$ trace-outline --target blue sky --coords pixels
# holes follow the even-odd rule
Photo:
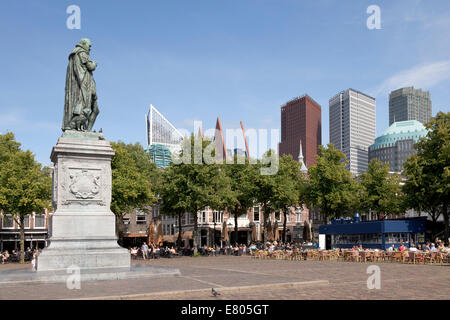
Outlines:
[[[430,90],[434,114],[440,110],[448,112],[450,108],[450,0],[349,1],[327,0],[259,0],[75,1],[31,1],[18,0],[0,2],[0,32],[2,43],[0,54],[0,132],[13,131],[25,149],[30,149],[43,164],[50,164],[49,155],[61,132],[64,98],[65,75],[68,55],[80,38],[87,37],[92,40],[91,58],[100,64],[95,72],[100,111],[94,129],[102,128],[107,140],[146,143],[145,115],[151,103],[177,127],[193,130],[193,120],[202,120],[204,129],[214,128],[216,117],[220,116],[224,128],[238,128],[242,119],[246,128],[280,129],[280,105],[294,97],[307,93],[322,105],[322,141],[325,145],[329,140],[328,100],[337,93],[350,87],[372,95],[377,99],[377,135],[388,127],[388,95],[391,90],[410,85]],[[66,8],[73,3],[81,8],[81,30],[68,30]],[[381,30],[368,30],[366,8],[373,3],[381,8]]]

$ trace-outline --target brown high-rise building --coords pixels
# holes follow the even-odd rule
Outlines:
[[[279,145],[279,155],[291,154],[294,160],[298,160],[300,146],[299,143],[301,140],[304,159],[305,164],[308,168],[316,163],[315,155],[318,153],[318,147],[321,143],[321,106],[308,95],[304,95],[287,102],[287,103],[281,107],[281,142]]]

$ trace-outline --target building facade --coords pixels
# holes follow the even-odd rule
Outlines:
[[[29,248],[33,249],[46,247],[48,243],[47,243],[49,220],[52,213],[45,210],[44,213],[40,214],[33,213],[25,216],[24,225],[25,223],[25,249]],[[10,214],[0,213],[0,252],[7,251],[12,252],[12,250],[20,251],[20,227]]]
[[[293,159],[297,159],[299,152],[299,144],[301,140],[305,164],[308,168],[316,163],[315,155],[318,153],[318,146],[322,144],[321,135],[321,106],[309,96],[305,95],[295,98],[289,101],[281,107],[281,141],[279,144],[279,155],[289,154],[292,155]]]
[[[333,219],[330,224],[319,226],[319,245],[321,249],[350,248],[361,245],[365,248],[378,249],[386,250],[393,245],[397,248],[402,244],[408,247],[412,244],[424,244],[427,220],[426,216],[417,218],[401,219],[367,221],[363,222],[353,219]]]
[[[230,243],[234,245],[235,233],[235,220],[233,215],[226,211],[217,211],[207,207],[197,214],[198,231],[197,238],[197,242],[199,246],[211,246],[213,245],[224,246]],[[247,244],[251,242],[264,242],[264,213],[261,207],[255,203],[253,207],[248,209],[246,214],[238,217],[238,244]],[[288,242],[303,241],[303,230],[304,222],[309,220],[309,210],[305,207],[292,207],[287,217],[286,226],[286,239]],[[182,219],[182,228],[183,232],[182,237],[185,246],[193,244],[192,237],[194,226],[194,215],[190,213],[184,213]],[[269,216],[268,220],[272,225],[276,221],[278,228],[279,240],[281,239],[284,219],[284,214],[272,212]],[[167,229],[163,239],[169,243],[175,243],[178,236],[178,219],[174,219],[174,233],[170,233]],[[224,224],[226,224],[229,242],[224,242]],[[256,229],[256,235],[252,238],[252,231]]]
[[[151,155],[153,160],[159,168],[165,168],[171,161],[171,155],[175,152],[179,152],[181,149],[181,144],[183,140],[182,134],[176,129],[174,125],[167,120],[153,105],[150,105],[150,110],[146,117],[147,131],[147,140],[148,144],[146,151]]]
[[[353,174],[357,175],[367,170],[368,162],[368,148],[374,141],[376,134],[376,117],[375,113],[376,107],[376,99],[354,89],[348,89],[339,93],[329,100],[330,141],[336,148],[340,150],[346,155],[348,162],[348,168]]]
[[[389,125],[391,125],[395,122],[411,120],[416,120],[424,124],[427,123],[432,115],[432,104],[429,91],[423,91],[420,89],[414,89],[414,87],[405,87],[392,91],[389,96]]]
[[[417,152],[414,146],[418,142],[421,137],[425,137],[427,133],[427,130],[422,123],[416,120],[411,120],[409,121],[403,121],[395,122],[385,131],[381,135],[375,139],[375,143],[369,147],[369,161],[373,159],[377,159],[388,164],[391,171],[402,172],[403,165],[407,158]]]

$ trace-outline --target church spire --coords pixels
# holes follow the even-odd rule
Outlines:
[[[307,168],[304,162],[304,159],[302,151],[302,144],[300,139],[300,146],[299,150],[298,161],[301,165],[300,170],[305,173],[307,172]]]

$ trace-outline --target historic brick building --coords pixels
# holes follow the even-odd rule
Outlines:
[[[25,249],[29,247],[32,248],[44,248],[47,244],[49,220],[52,213],[46,210],[41,214],[37,214],[33,213],[25,216]],[[20,227],[12,216],[13,215],[2,213],[0,211],[0,252],[7,250],[10,252],[13,250],[20,250]]]

